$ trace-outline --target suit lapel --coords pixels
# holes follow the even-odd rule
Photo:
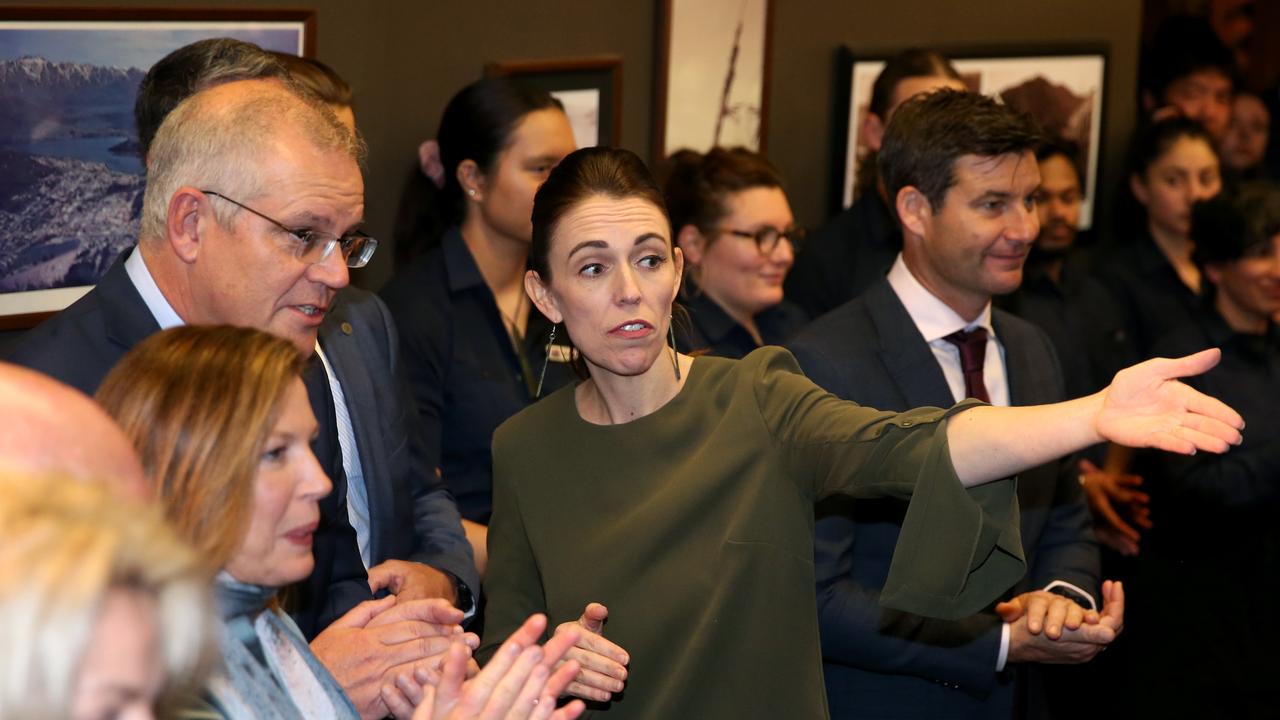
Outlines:
[[[381,537],[373,529],[383,525],[382,516],[390,510],[391,499],[389,483],[375,481],[385,474],[382,454],[379,450],[374,432],[376,424],[361,420],[377,417],[377,408],[373,401],[374,395],[373,381],[361,352],[340,295],[320,332],[320,343],[343,390],[359,457],[369,509],[370,525],[370,554],[372,563],[377,564],[381,556]]]
[[[160,330],[158,323],[130,278],[124,266],[125,260],[134,249],[121,254],[95,288],[104,309],[104,328],[109,341],[126,351]]]
[[[951,391],[932,351],[887,280],[881,280],[869,289],[865,296],[868,310],[880,340],[879,352],[884,366],[903,394],[907,408],[927,406],[948,407],[955,404]]]
[[[1016,351],[1016,342],[1011,345],[1008,324],[1000,311],[993,309],[992,325],[999,342],[1004,351],[1005,370],[1009,391],[1009,401],[1011,406],[1037,404],[1036,391],[1037,368],[1032,365],[1026,353]]]

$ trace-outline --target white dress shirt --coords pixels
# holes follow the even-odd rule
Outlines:
[[[1004,359],[1004,350],[992,326],[990,301],[975,320],[967,321],[922,285],[906,266],[900,253],[888,274],[888,281],[933,352],[951,390],[955,403],[967,398],[959,348],[944,338],[960,330],[970,331],[978,327],[986,328],[988,337],[983,370],[984,382],[992,405],[1009,407],[1009,392]]]

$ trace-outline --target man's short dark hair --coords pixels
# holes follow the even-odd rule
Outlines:
[[[270,54],[286,69],[294,81],[314,94],[324,103],[349,108],[353,106],[353,92],[351,86],[332,68],[315,59],[302,57],[288,53],[272,51]]]
[[[891,207],[902,187],[913,186],[927,198],[934,211],[940,210],[947,192],[955,182],[954,162],[965,154],[991,158],[1033,151],[1044,141],[1039,129],[1030,115],[1017,112],[987,96],[960,90],[943,89],[910,99],[899,107],[887,127],[878,160],[880,174],[885,184]]]
[[[1054,157],[1062,157],[1070,164],[1076,175],[1080,187],[1083,192],[1086,184],[1083,169],[1083,161],[1081,147],[1077,143],[1059,138],[1049,138],[1036,149],[1036,158],[1038,162],[1042,163]]]
[[[921,77],[936,77],[962,80],[960,75],[946,57],[935,50],[923,48],[912,48],[903,51],[888,60],[874,82],[868,109],[883,121],[889,113],[891,102],[899,84],[906,79]]]
[[[1143,56],[1140,73],[1140,85],[1143,92],[1149,94],[1157,106],[1164,104],[1167,91],[1176,81],[1198,72],[1213,71],[1220,73],[1235,84],[1237,71],[1233,54],[1218,38],[1208,21],[1203,18],[1186,16],[1174,16],[1165,20],[1157,30],[1153,39]]]
[[[134,109],[139,141],[139,153],[145,163],[157,130],[164,119],[179,103],[197,92],[222,83],[240,80],[280,77],[288,77],[286,70],[272,55],[253,44],[230,38],[215,38],[195,42],[173,51],[152,66],[140,84]]]
[[[1191,259],[1202,269],[1208,265],[1232,262],[1242,259],[1255,245],[1269,243],[1280,231],[1280,189],[1268,182],[1256,181],[1251,183],[1244,183],[1231,191],[1225,191],[1214,198],[1197,202],[1192,209],[1191,236],[1195,245]]]

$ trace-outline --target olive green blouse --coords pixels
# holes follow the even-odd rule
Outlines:
[[[494,510],[489,530],[488,603],[482,657],[486,659],[532,612],[547,612],[551,627],[577,619],[589,602],[602,602],[610,611],[604,634],[631,654],[627,689],[597,711],[612,718],[826,718],[814,590],[813,546],[814,500],[829,495],[912,498],[883,595],[884,605],[922,615],[957,619],[985,607],[1022,575],[1025,565],[1019,540],[1014,481],[1005,480],[965,490],[952,467],[942,420],[966,407],[885,413],[837,399],[803,377],[789,352],[764,347],[739,360],[697,357],[681,392],[653,414],[619,425],[590,425],[577,412],[573,388],[566,387],[513,417],[499,428],[494,437]]]

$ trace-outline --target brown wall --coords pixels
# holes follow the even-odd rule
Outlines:
[[[615,54],[623,56],[622,143],[648,158],[657,0],[480,0],[411,2],[327,0],[304,2],[183,0],[160,3],[134,2],[129,5],[311,7],[318,10],[318,57],[338,70],[356,88],[358,122],[370,145],[366,212],[371,233],[388,240],[403,176],[415,157],[417,143],[434,132],[443,105],[457,88],[478,77],[487,61]],[[1141,7],[1139,0],[987,0],[886,0],[882,1],[776,0],[768,151],[789,180],[789,190],[798,220],[815,227],[825,219],[828,208],[835,90],[835,50],[842,43],[869,50],[891,49],[915,44],[968,45],[1104,42],[1110,45],[1104,125],[1104,172],[1114,180],[1125,138],[1133,122]],[[379,287],[392,272],[390,247],[385,247],[356,281],[367,287]],[[33,4],[110,6],[118,3],[76,0]]]

